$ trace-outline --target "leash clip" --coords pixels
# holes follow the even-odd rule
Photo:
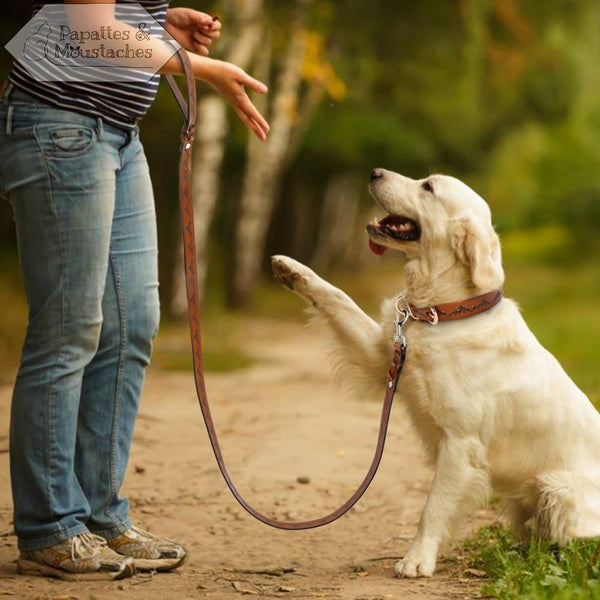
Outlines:
[[[396,333],[394,341],[396,343],[400,342],[401,346],[406,349],[406,340],[405,336],[402,331],[402,327],[406,324],[410,315],[409,311],[406,309],[400,309],[396,305],[396,317],[395,321]]]

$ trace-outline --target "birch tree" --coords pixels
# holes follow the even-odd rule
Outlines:
[[[324,60],[323,37],[306,29],[307,12],[312,0],[297,0],[296,13],[289,30],[289,38],[275,84],[271,86],[270,96],[271,104],[269,113],[271,129],[266,145],[249,137],[247,149],[247,164],[236,222],[233,264],[233,271],[228,298],[230,305],[240,307],[248,303],[254,288],[260,277],[267,233],[286,170],[298,151],[302,137],[310,122],[312,114],[326,92],[341,97],[345,92],[345,86],[336,76],[330,63]]]
[[[194,216],[196,251],[198,270],[198,298],[203,299],[208,266],[207,253],[210,227],[212,223],[220,190],[220,177],[228,128],[228,115],[226,103],[220,96],[210,91],[203,91],[198,96],[196,138],[193,156],[193,173],[192,184],[194,200]],[[225,6],[225,10],[232,18],[225,30],[232,29],[224,41],[225,45],[224,55],[226,60],[246,69],[251,64],[264,33],[264,13],[263,0],[229,0]],[[183,249],[180,243],[176,257],[175,279],[170,311],[173,316],[178,317],[185,315],[187,310],[185,287],[185,275],[180,266],[183,262]]]
[[[361,192],[365,183],[355,174],[344,172],[333,175],[328,181],[321,208],[317,238],[310,263],[317,272],[325,271],[338,259],[346,259],[347,250],[352,244],[356,235],[356,226]]]

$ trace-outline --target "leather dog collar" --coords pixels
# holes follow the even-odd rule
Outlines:
[[[418,308],[411,304],[406,304],[404,309],[412,319],[427,322],[434,325],[439,322],[457,320],[467,318],[479,314],[488,310],[500,302],[503,296],[503,289],[496,289],[481,295],[457,302],[445,303],[440,304],[423,308]]]

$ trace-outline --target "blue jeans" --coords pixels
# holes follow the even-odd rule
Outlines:
[[[149,171],[137,130],[129,132],[104,124],[102,120],[53,108],[12,86],[0,106],[0,193],[12,203],[23,281],[29,308],[29,319],[12,400],[10,435],[10,458],[15,527],[21,550],[41,549],[88,530],[110,538],[130,528],[127,499],[118,496],[126,468],[145,370],[150,360],[152,340],[157,331],[159,317],[156,220]]]

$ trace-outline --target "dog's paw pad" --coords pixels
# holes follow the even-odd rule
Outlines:
[[[272,269],[275,277],[281,284],[293,291],[298,291],[305,287],[307,280],[306,276],[298,272],[298,271],[295,267],[297,263],[291,259],[281,256],[274,256],[271,260]]]

